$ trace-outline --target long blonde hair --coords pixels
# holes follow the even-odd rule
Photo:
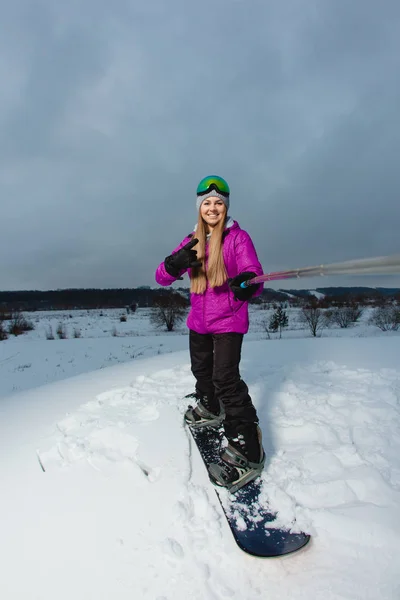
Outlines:
[[[198,221],[194,236],[200,241],[192,248],[197,251],[197,258],[202,261],[201,267],[196,267],[191,269],[191,293],[201,294],[205,292],[207,288],[207,281],[211,288],[222,286],[227,281],[227,274],[223,257],[222,242],[226,219],[226,210],[223,218],[214,228],[210,237],[209,244],[209,249],[207,265],[207,270],[205,267],[205,256],[207,240],[207,226],[201,215],[199,209]]]

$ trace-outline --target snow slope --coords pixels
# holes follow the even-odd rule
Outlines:
[[[279,511],[278,523],[290,523],[295,518],[299,527],[313,534],[313,542],[305,551],[284,559],[262,560],[245,555],[235,544],[198,455],[182,425],[183,395],[193,390],[187,351],[178,351],[98,370],[0,399],[0,439],[2,444],[0,511],[1,516],[0,559],[3,567],[0,582],[0,597],[5,600],[71,600],[103,599],[184,600],[332,599],[393,600],[400,598],[398,546],[400,541],[400,371],[398,363],[400,336],[379,338],[260,341],[245,341],[241,374],[248,383],[260,417],[268,459],[264,475],[264,499]]]

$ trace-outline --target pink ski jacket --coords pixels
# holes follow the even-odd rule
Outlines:
[[[203,294],[190,294],[191,309],[187,319],[188,328],[200,334],[211,334],[237,332],[242,334],[247,333],[249,327],[248,302],[236,300],[227,282],[221,286],[216,288],[208,287]],[[226,227],[223,240],[223,255],[228,278],[232,278],[243,272],[252,272],[260,276],[263,271],[254,246],[249,234],[240,228],[237,222],[233,221],[232,225]],[[163,261],[158,267],[155,274],[155,278],[158,284],[165,286],[171,285],[177,279],[166,272]],[[192,235],[188,235],[173,252],[177,251],[191,240]],[[261,284],[253,296],[259,296],[262,292],[263,284]],[[191,268],[187,269],[190,278]],[[183,275],[184,271],[179,274]]]

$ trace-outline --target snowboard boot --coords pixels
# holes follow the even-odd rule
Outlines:
[[[194,392],[184,397],[187,398],[192,398],[198,401],[196,407],[189,406],[184,417],[186,423],[194,428],[207,427],[205,426],[216,427],[221,425],[225,417],[225,414],[220,404],[218,412],[215,407],[216,402],[214,401],[212,407],[207,396]]]
[[[261,473],[264,467],[265,459],[265,454],[262,445],[262,436],[261,431],[256,423],[248,423],[241,426],[236,436],[226,433],[228,441],[228,446],[222,450],[221,455],[222,464],[210,464],[209,469],[209,474],[212,482],[219,486],[225,487],[232,493],[233,493],[258,477]]]

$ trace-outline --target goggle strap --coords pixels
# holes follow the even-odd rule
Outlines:
[[[229,197],[229,193],[225,192],[226,191],[221,191],[217,185],[218,184],[212,183],[205,191],[199,192],[198,192],[197,196],[202,196],[208,193],[213,190],[215,190],[219,193],[225,197]]]

